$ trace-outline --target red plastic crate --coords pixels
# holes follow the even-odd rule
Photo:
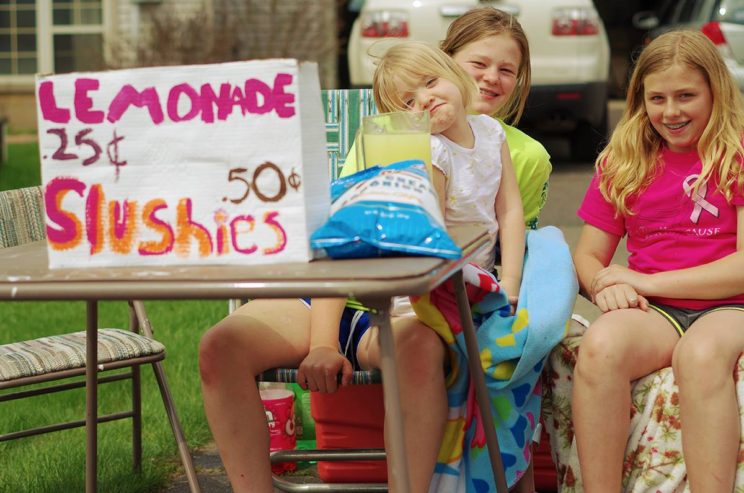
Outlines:
[[[358,448],[384,448],[383,424],[384,420],[383,393],[381,384],[348,386],[332,394],[312,392],[310,398],[312,415],[315,422],[316,441],[318,449]],[[386,461],[368,461],[350,462],[318,462],[319,477],[325,482],[331,483],[352,482],[387,482]],[[557,491],[557,476],[550,449],[549,439],[543,427],[540,444],[535,447],[533,452],[535,483],[537,491],[541,493],[553,493]]]
[[[310,398],[312,415],[315,422],[315,429],[317,449],[369,448],[384,448],[383,426],[384,422],[384,412],[382,384],[371,384],[369,385],[353,385],[345,387],[334,393],[312,392]],[[318,473],[323,482],[334,483],[387,482],[386,461],[350,461],[346,462],[318,462]]]

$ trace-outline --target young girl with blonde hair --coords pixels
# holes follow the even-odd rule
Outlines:
[[[373,79],[373,90],[379,111],[430,111],[432,140],[431,144],[433,172],[432,180],[441,202],[447,225],[476,222],[486,226],[492,240],[475,261],[482,267],[490,271],[494,265],[494,250],[498,236],[501,244],[502,286],[515,302],[518,293],[524,252],[524,228],[521,198],[511,163],[509,149],[502,126],[488,115],[468,115],[467,110],[476,94],[476,87],[471,77],[453,60],[443,52],[424,43],[409,42],[391,47],[380,60]]]
[[[733,491],[740,436],[739,412],[734,388],[733,369],[744,348],[744,174],[742,170],[744,118],[741,96],[714,44],[698,31],[672,31],[657,38],[642,51],[629,84],[626,109],[610,141],[597,160],[597,172],[577,213],[586,222],[573,257],[582,289],[603,312],[584,334],[574,375],[573,420],[585,492],[620,491],[625,446],[628,438],[631,382],[658,369],[671,365],[678,385],[683,448],[690,488],[694,493]],[[610,263],[621,238],[627,234],[628,267]]]

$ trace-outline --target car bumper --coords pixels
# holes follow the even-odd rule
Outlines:
[[[544,85],[532,85],[521,123],[542,130],[569,130],[575,127],[579,121],[585,121],[594,127],[600,127],[605,124],[607,115],[608,83],[603,81],[578,84]]]

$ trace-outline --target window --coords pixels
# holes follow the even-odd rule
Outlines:
[[[49,73],[62,73],[76,71],[101,70],[104,66],[103,52],[104,34],[104,6],[105,0],[0,0],[0,79],[33,80],[33,75],[38,72]]]
[[[83,71],[98,70],[104,67],[103,52],[103,9],[102,0],[52,0],[52,6],[53,58],[54,72],[59,73],[75,71]]]
[[[34,0],[1,0],[0,5],[0,75],[10,75],[33,74],[37,71],[36,13],[36,6]]]

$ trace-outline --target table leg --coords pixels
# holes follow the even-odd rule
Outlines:
[[[86,302],[86,476],[85,483],[86,493],[95,493],[97,488],[97,360],[97,344],[98,312],[97,301],[90,300]]]
[[[392,460],[390,483],[397,493],[407,493],[411,490],[408,472],[403,423],[397,374],[397,366],[395,360],[395,351],[390,318],[390,298],[380,298],[382,299],[363,300],[364,305],[371,309],[371,325],[379,327],[379,335],[383,389],[385,411],[386,443],[389,453],[388,461]]]
[[[480,353],[471,314],[469,301],[467,297],[462,271],[458,271],[451,277],[455,286],[456,299],[468,355],[468,366],[475,389],[475,393],[481,416],[497,490],[498,493],[507,493],[508,489],[505,478],[501,456],[490,405],[490,400],[480,357]]]

